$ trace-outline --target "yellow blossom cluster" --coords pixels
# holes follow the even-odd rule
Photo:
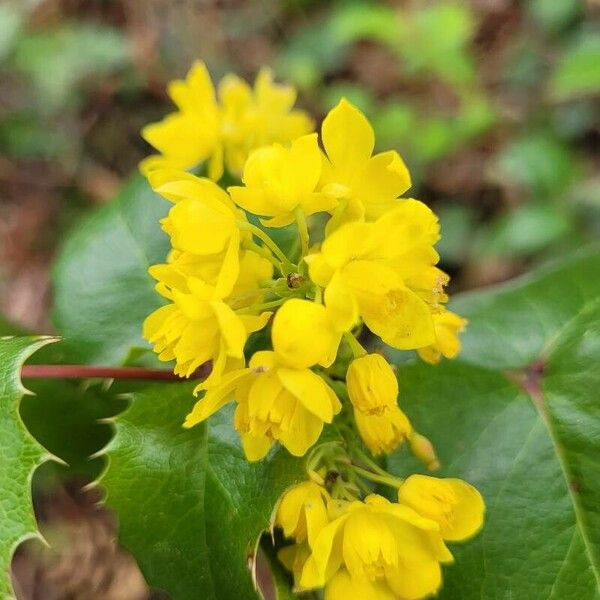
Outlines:
[[[167,92],[178,110],[166,116],[162,121],[148,125],[142,131],[143,138],[160,153],[144,160],[140,168],[146,173],[168,166],[187,169],[207,160],[209,177],[216,181],[220,180],[226,166],[231,173],[237,175],[241,174],[249,154],[253,150],[275,142],[287,143],[313,130],[314,125],[310,117],[303,111],[292,109],[296,99],[296,91],[290,86],[275,84],[269,69],[260,70],[252,89],[246,82],[235,75],[229,74],[221,80],[216,91],[205,63],[196,62],[185,79],[172,81]]]
[[[422,202],[402,196],[412,186],[408,169],[396,151],[374,153],[374,132],[366,117],[344,98],[324,118],[320,133],[314,133],[311,118],[293,107],[296,95],[292,88],[274,83],[268,70],[260,71],[253,89],[234,75],[223,78],[216,93],[205,65],[196,63],[184,81],[173,81],[168,90],[179,111],[144,129],[143,136],[160,153],[145,160],[141,167],[154,191],[173,204],[161,224],[173,247],[164,264],[151,266],[150,273],[165,304],[146,318],[143,333],[162,361],[173,361],[175,374],[191,378],[204,363],[211,363],[211,374],[194,389],[200,398],[185,420],[184,427],[199,425],[228,403],[235,403],[234,424],[248,461],[259,461],[277,444],[296,457],[306,456],[310,480],[286,492],[278,507],[276,523],[294,543],[281,550],[280,557],[293,573],[298,590],[325,587],[325,600],[348,598],[415,600],[436,592],[441,582],[440,565],[453,560],[445,542],[467,539],[481,527],[484,508],[480,494],[464,481],[413,475],[402,481],[390,475],[371,457],[395,451],[404,441],[430,470],[439,465],[432,443],[416,430],[398,404],[399,386],[396,373],[385,357],[385,347],[415,351],[426,363],[457,356],[466,320],[446,309],[448,276],[437,267],[440,230],[437,216]],[[339,415],[343,442],[318,442],[324,428]],[[399,500],[394,503],[374,493],[376,484],[395,487]],[[225,168],[236,185],[219,186]]]
[[[362,501],[335,500],[324,487],[313,481],[302,483],[286,491],[278,505],[274,525],[281,527],[286,538],[295,542],[279,551],[279,558],[293,574],[297,592],[325,587],[325,600],[346,600],[351,597],[366,600],[417,600],[438,592],[442,581],[440,565],[454,561],[446,542],[462,541],[474,535],[483,525],[484,503],[478,491],[463,480],[449,478],[443,479],[413,474],[404,481],[398,480],[397,503],[376,494],[370,494]]]

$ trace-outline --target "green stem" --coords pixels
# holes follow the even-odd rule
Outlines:
[[[277,307],[283,304],[288,298],[282,298],[277,300],[276,300],[244,308],[236,310],[236,314],[251,314],[255,312]]]
[[[301,248],[302,258],[308,254],[309,242],[309,235],[307,223],[304,211],[300,206],[297,206],[294,212],[296,220],[298,227],[299,236],[301,244]]]
[[[378,473],[383,476],[387,476],[389,475],[383,468],[370,458],[361,450],[357,448],[355,451],[356,455],[360,458],[361,462],[365,463],[365,464]]]
[[[318,305],[323,303],[322,290],[320,286],[316,285],[315,286],[315,301]]]
[[[358,358],[367,354],[366,349],[362,346],[351,332],[344,332],[343,336],[346,342],[351,349],[355,358]]]
[[[380,475],[367,470],[357,466],[353,464],[352,468],[357,474],[363,477],[372,481],[386,485],[391,487],[398,488],[403,484],[403,480],[392,476],[388,474],[384,475]]]
[[[271,262],[278,271],[282,272],[282,267],[281,262],[274,257],[272,253],[268,249],[263,246],[260,246],[251,240],[245,240],[243,246],[247,249],[255,252]]]
[[[262,241],[281,262],[284,266],[286,274],[295,270],[294,266],[275,242],[270,238],[271,237],[258,227],[248,222],[242,221],[238,221],[238,226],[242,229],[248,230]]]

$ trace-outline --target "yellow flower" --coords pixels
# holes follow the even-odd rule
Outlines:
[[[235,399],[237,403],[234,426],[241,436],[246,457],[251,461],[261,460],[277,440],[294,456],[303,456],[319,437],[325,423],[331,423],[335,414],[340,412],[342,406],[332,389],[317,375],[307,368],[294,368],[282,362],[274,351],[256,352],[251,359],[248,368],[226,374],[218,385],[208,388],[206,393],[187,417],[184,426],[190,427],[204,420],[227,403]],[[207,386],[202,384],[198,387],[204,390]]]
[[[365,444],[373,454],[390,453],[400,446],[411,435],[412,427],[408,418],[400,408],[396,406],[387,407],[383,413],[368,415],[359,410],[355,409],[354,414],[355,420],[359,433]]]
[[[179,111],[167,115],[162,121],[148,125],[142,131],[142,137],[161,153],[162,157],[151,157],[142,162],[141,168],[144,172],[148,172],[157,166],[168,164],[178,168],[186,169],[211,158],[209,169],[212,178],[219,179],[222,173],[221,128],[221,117],[210,75],[204,63],[196,62],[190,70],[185,80],[173,80],[168,87],[168,93]]]
[[[451,359],[457,356],[461,349],[461,345],[458,334],[463,331],[467,324],[467,320],[452,312],[443,308],[438,312],[433,312],[433,319],[436,338],[432,345],[421,348],[417,350],[420,357],[425,361],[431,364],[436,364],[440,361],[442,356]]]
[[[149,272],[158,282],[156,288],[159,293],[169,299],[173,299],[170,290],[174,288],[185,292],[189,292],[187,281],[190,277],[201,280],[217,288],[220,278],[227,279],[223,277],[223,265],[224,253],[206,256],[199,255],[173,250],[169,254],[167,263],[154,265],[149,268]],[[242,250],[239,255],[239,272],[230,293],[226,295],[228,305],[235,310],[260,302],[264,295],[261,285],[267,283],[272,280],[273,266],[270,261],[250,250]]]
[[[311,279],[321,287],[326,287],[325,300],[341,314],[352,315],[357,310],[369,328],[387,344],[400,349],[412,349],[431,345],[436,339],[431,311],[437,308],[437,303],[445,299],[439,277],[440,272],[434,265],[440,259],[433,246],[439,237],[439,224],[433,212],[419,201],[409,199],[397,202],[395,207],[373,223],[348,223],[327,236],[319,251],[306,256]]]
[[[329,591],[329,598],[341,599],[336,590],[347,589],[347,581],[335,581],[334,577],[340,570],[345,571],[352,582],[363,587],[367,594],[364,598],[379,598],[376,590],[389,588],[392,597],[399,597],[406,600],[416,600],[436,592],[441,584],[441,573],[440,562],[451,562],[453,558],[442,540],[437,522],[422,517],[409,507],[391,503],[382,497],[374,494],[367,497],[363,503],[358,501],[350,503],[346,512],[323,528],[316,538],[311,555],[305,563],[300,581],[302,587],[308,589],[320,587],[333,581],[333,589]],[[360,597],[353,595],[345,597]]]
[[[354,407],[366,415],[381,415],[389,408],[396,406],[398,393],[398,384],[396,376],[391,367],[384,357],[378,354],[368,354],[353,360],[349,367],[346,378],[349,397]]]
[[[349,220],[373,220],[394,206],[397,198],[410,188],[411,182],[408,169],[396,151],[385,152],[372,156],[374,145],[374,136],[373,129],[364,115],[346,99],[342,99],[329,113],[323,122],[321,136],[327,157],[324,162],[320,188],[323,193],[338,200],[341,211],[335,219],[334,227]]]
[[[209,73],[203,62],[195,62],[185,80],[172,81],[167,92],[179,110],[159,122],[146,126],[141,133],[143,137],[160,152],[160,156],[152,156],[142,162],[141,169],[146,174],[166,165],[187,169],[208,160],[208,176],[217,181],[222,175],[224,161],[231,173],[239,177],[249,153],[253,150],[275,142],[286,143],[313,130],[313,123],[306,113],[292,108],[296,98],[296,92],[292,87],[275,84],[269,69],[262,69],[257,76],[253,90],[245,81],[233,75],[226,76],[219,84],[218,99]]]
[[[293,487],[285,492],[278,505],[275,520],[275,525],[281,527],[286,538],[293,538],[298,544],[307,541],[311,545],[322,528],[329,523],[327,507],[330,497],[325,488],[311,481],[307,481]]]
[[[440,527],[440,533],[445,540],[452,541],[461,541],[472,536],[479,531],[483,524],[485,508],[482,496],[475,488],[463,480],[451,478],[438,478],[416,474],[409,476],[399,489],[398,494],[399,502],[414,509],[422,516],[437,522]]]
[[[327,367],[331,365],[335,359],[342,334],[336,328],[326,307],[308,300],[293,298],[286,301],[278,310],[273,320],[272,335],[273,348],[286,365],[296,368],[308,368],[318,364]]]
[[[279,144],[268,146],[253,152],[246,163],[242,180],[245,187],[229,187],[228,191],[236,204],[251,213],[271,219],[261,221],[266,227],[280,227],[288,225],[296,219],[295,210],[300,209],[307,215],[331,209],[337,204],[336,200],[315,192],[321,173],[321,157],[316,133],[297,138],[288,149]]]
[[[201,256],[212,256],[221,261],[220,277],[217,283],[218,293],[222,295],[229,293],[239,275],[239,253],[241,238],[239,223],[245,221],[245,215],[236,207],[227,193],[210,180],[172,169],[162,169],[154,172],[149,179],[154,190],[169,200],[175,203],[169,212],[168,216],[161,221],[163,229],[169,234],[173,248],[181,252]]]
[[[176,360],[174,372],[183,377],[188,377],[201,365],[210,360],[214,361],[209,381],[214,381],[220,377],[224,370],[228,359],[243,360],[243,349],[249,334],[264,327],[270,316],[270,312],[257,316],[236,314],[218,293],[217,289],[199,279],[188,277],[185,281],[185,289],[171,287],[165,284],[156,288],[173,302],[158,309],[146,318],[143,329],[144,337],[152,344],[160,360],[167,361]]]

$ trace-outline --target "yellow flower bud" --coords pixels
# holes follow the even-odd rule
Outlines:
[[[482,527],[485,508],[482,496],[475,488],[463,480],[450,478],[441,479],[428,476],[415,474],[409,477],[399,489],[398,494],[399,502],[412,508],[424,517],[431,519],[439,524],[442,537],[446,540],[453,541],[461,541],[473,535]]]
[[[397,405],[398,385],[394,371],[384,357],[378,354],[369,354],[356,359],[351,363],[347,373],[347,387],[350,400],[356,409],[367,415],[381,415],[387,409]]]
[[[362,439],[371,452],[376,455],[382,453],[389,453],[393,451],[406,439],[410,436],[412,428],[410,422],[405,414],[396,405],[388,408],[380,415],[366,415],[361,411],[355,409],[354,414],[357,427]]]
[[[435,470],[439,468],[440,464],[434,448],[430,440],[424,436],[414,431],[413,431],[409,438],[410,448],[415,457],[422,461],[429,470]]]

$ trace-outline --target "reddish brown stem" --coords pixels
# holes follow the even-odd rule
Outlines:
[[[181,381],[181,378],[168,369],[149,369],[137,367],[102,367],[78,365],[24,365],[21,374],[23,379],[43,379],[47,378],[72,379],[102,378],[113,379],[168,381]],[[205,378],[209,370],[207,365],[204,365],[191,375],[191,379]]]

